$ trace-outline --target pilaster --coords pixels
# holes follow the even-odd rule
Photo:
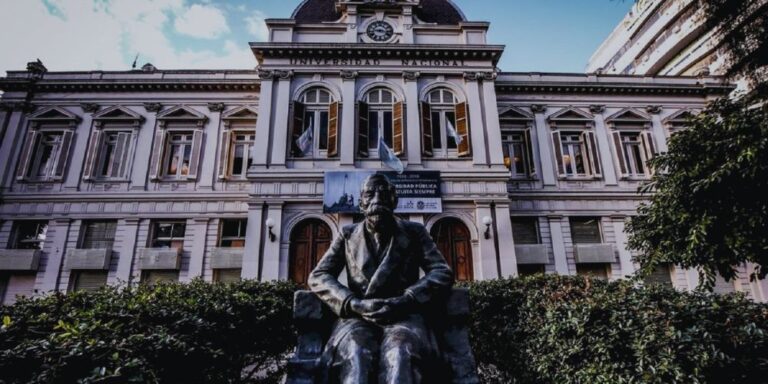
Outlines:
[[[137,242],[139,226],[141,221],[139,218],[131,217],[119,221],[117,230],[122,236],[120,247],[116,250],[119,255],[117,270],[113,277],[111,275],[109,283],[111,285],[124,283],[129,285],[132,283],[131,279],[134,260],[137,255]]]
[[[565,248],[562,224],[562,216],[548,216],[551,235],[552,246],[554,257],[556,273],[560,275],[570,275],[567,259],[567,256]]]
[[[467,100],[470,126],[470,136],[473,160],[473,165],[487,165],[487,160],[485,126],[483,116],[482,102],[480,92],[480,80],[475,73],[465,73]]]
[[[81,175],[86,154],[89,149],[88,144],[90,140],[90,135],[92,131],[92,124],[93,114],[99,111],[99,107],[97,104],[83,103],[81,106],[83,113],[82,119],[75,132],[75,141],[72,146],[72,153],[70,154],[71,162],[67,170],[67,174],[64,183],[64,190],[71,191],[77,191],[82,180]]]
[[[601,105],[593,105],[589,107],[595,118],[595,130],[598,148],[605,184],[613,186],[618,185],[617,177],[613,159],[614,159],[616,155],[608,140],[609,134],[606,127],[604,114],[605,110],[605,106]]]
[[[619,261],[621,268],[621,276],[624,278],[628,278],[633,275],[637,268],[636,267],[632,260],[632,256],[627,247],[628,239],[625,229],[626,216],[614,216],[611,217],[614,233],[616,245],[619,255]]]
[[[497,202],[495,206],[495,217],[494,224],[496,228],[495,236],[498,236],[499,258],[502,278],[513,277],[518,277],[518,272],[517,261],[513,236],[509,204]]]
[[[646,111],[651,114],[651,116],[653,135],[655,139],[657,151],[661,153],[668,151],[667,139],[666,135],[660,115],[663,110],[661,106],[647,106]]]
[[[551,134],[548,127],[544,113],[546,112],[546,107],[541,105],[534,105],[530,107],[534,115],[534,120],[537,139],[537,142],[532,144],[537,146],[540,152],[541,170],[542,179],[544,186],[557,186],[555,175],[554,155],[552,151],[551,140]]]
[[[189,265],[186,277],[182,277],[181,282],[188,282],[203,275],[203,266],[206,249],[206,245],[207,231],[209,220],[208,218],[196,218],[188,220],[187,227],[191,227],[194,232],[194,238],[192,244],[190,255]]]
[[[473,262],[474,276],[476,280],[487,280],[499,278],[499,274],[500,266],[498,262],[495,244],[495,239],[493,233],[493,228],[490,228],[492,234],[487,240],[484,235],[487,226],[483,222],[483,217],[493,217],[490,201],[476,201],[476,207],[475,224],[478,231],[479,254],[474,256],[478,258]]]
[[[287,260],[282,261],[280,255],[280,251],[282,227],[282,217],[283,201],[270,201],[268,204],[268,209],[266,218],[274,221],[275,225],[271,230],[275,237],[274,242],[269,235],[270,228],[265,228],[263,238],[265,242],[264,248],[263,261],[264,265],[262,270],[261,281],[275,281],[280,279],[281,262],[286,262],[285,269],[287,271]]]
[[[261,243],[263,240],[263,213],[264,211],[262,202],[254,202],[249,203],[248,218],[247,216],[248,223],[246,231],[246,239],[243,259],[242,274],[242,279],[258,279],[261,261],[260,257],[261,251]]]
[[[406,136],[407,148],[407,158],[409,166],[411,165],[422,166],[421,138],[420,105],[418,85],[418,80],[421,76],[420,72],[403,72],[403,78],[406,95],[406,126],[407,132]]]
[[[38,272],[37,279],[35,283],[35,289],[37,294],[45,294],[52,291],[57,291],[65,253],[67,240],[69,235],[72,220],[63,218],[50,220],[47,232],[46,243],[43,250],[46,252],[46,262],[43,270]]]
[[[487,137],[490,165],[500,167],[504,166],[504,156],[502,146],[502,138],[498,112],[497,107],[497,98],[496,94],[495,81],[492,80],[482,81],[483,101],[485,109],[485,130]],[[493,78],[496,78],[494,73]]]
[[[21,105],[14,104],[6,107],[10,116],[8,120],[7,128],[0,147],[0,164],[4,164],[0,169],[0,191],[8,190],[11,188],[13,177],[16,171],[18,162],[24,139],[26,137],[25,116],[25,109]]]
[[[209,124],[205,130],[206,132],[204,150],[202,153],[202,160],[200,173],[199,186],[199,190],[209,191],[213,190],[213,186],[215,181],[216,160],[219,158],[217,149],[217,145],[223,145],[223,143],[218,143],[221,132],[221,115],[225,108],[224,103],[209,103],[208,108],[211,113],[211,117],[208,124]]]
[[[147,185],[150,161],[154,138],[155,134],[157,113],[162,109],[162,105],[158,103],[145,103],[144,106],[147,113],[147,117],[141,129],[139,130],[136,148],[134,156],[134,162],[131,177],[131,190],[140,191],[145,190]]]
[[[274,71],[269,71],[259,70],[259,76],[261,81],[258,116],[255,135],[255,149],[253,152],[253,167],[266,167],[268,159],[271,130],[274,82],[275,75]]]
[[[276,71],[279,80],[278,85],[274,124],[273,139],[271,145],[271,158],[270,167],[279,168],[284,168],[286,163],[289,123],[291,119],[289,114],[290,110],[291,100],[290,88],[293,72],[289,71]]]
[[[342,110],[342,122],[340,136],[340,154],[341,166],[353,167],[355,159],[355,150],[356,102],[356,80],[358,76],[358,72],[352,71],[342,71],[340,75],[342,79],[342,97],[343,101]]]

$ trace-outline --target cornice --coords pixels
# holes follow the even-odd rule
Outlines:
[[[655,85],[624,83],[601,83],[555,82],[525,82],[501,81],[497,79],[495,84],[498,95],[509,94],[619,94],[644,95],[728,95],[736,88],[732,85],[698,84],[659,84]]]
[[[123,79],[117,80],[39,80],[34,82],[23,79],[0,78],[0,90],[8,92],[134,92],[238,92],[259,91],[261,83],[257,80],[208,80],[204,81],[179,78],[178,80],[127,80]]]
[[[299,57],[303,58],[322,57],[369,58],[410,59],[460,59],[493,60],[494,64],[499,60],[506,46],[500,45],[470,45],[448,44],[441,45],[425,44],[391,44],[387,45],[375,44],[345,43],[346,44],[329,43],[251,43],[251,49],[260,61],[265,57],[282,58],[288,58]]]

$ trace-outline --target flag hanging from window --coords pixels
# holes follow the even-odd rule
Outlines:
[[[401,161],[395,154],[393,150],[387,146],[383,139],[380,136],[378,149],[379,153],[379,157],[380,161],[390,168],[394,170],[399,174],[402,174],[404,171],[404,167]]]
[[[296,143],[303,156],[305,156],[311,153],[313,145],[313,120],[311,116],[308,122],[308,126],[305,130],[303,134],[298,138]]]
[[[447,131],[448,135],[454,139],[457,146],[461,144],[463,140],[462,136],[458,134],[458,133],[454,126],[450,120],[446,118],[447,127]]]

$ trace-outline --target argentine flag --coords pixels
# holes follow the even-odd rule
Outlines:
[[[311,116],[308,123],[308,127],[305,130],[303,134],[297,139],[296,143],[303,156],[305,156],[311,153],[313,144],[313,120]]]
[[[463,139],[461,135],[459,135],[455,128],[449,119],[446,119],[447,127],[447,131],[448,135],[454,139],[457,146],[461,144],[463,141]]]
[[[379,157],[380,161],[390,168],[394,170],[399,174],[402,174],[404,171],[404,167],[402,163],[398,157],[397,157],[392,149],[388,147],[382,138],[380,138],[378,147]]]

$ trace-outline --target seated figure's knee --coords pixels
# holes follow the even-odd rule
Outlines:
[[[339,350],[340,354],[344,359],[357,360],[370,360],[372,361],[378,351],[378,344],[375,336],[371,330],[361,328],[349,332],[341,341],[339,345]]]
[[[380,348],[382,363],[387,364],[391,362],[401,362],[407,360],[418,359],[421,354],[421,341],[416,334],[407,330],[402,330],[385,335]]]

